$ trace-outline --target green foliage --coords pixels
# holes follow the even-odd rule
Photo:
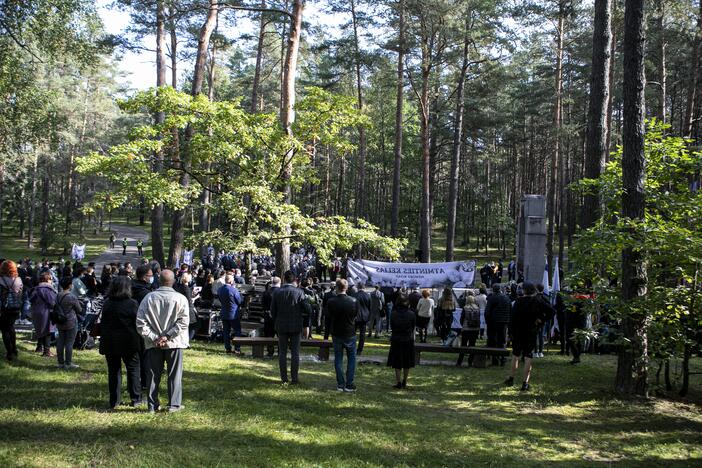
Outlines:
[[[397,258],[405,242],[380,236],[376,227],[362,220],[352,222],[341,217],[315,218],[303,214],[298,207],[288,202],[281,189],[284,185],[283,169],[289,162],[292,167],[291,186],[297,189],[317,176],[310,164],[312,145],[321,144],[341,152],[351,151],[354,147],[345,136],[344,129],[367,124],[368,120],[355,109],[353,99],[335,95],[318,88],[309,88],[296,107],[297,117],[292,136],[286,135],[274,114],[249,114],[236,101],[212,102],[202,95],[194,97],[167,87],[142,92],[119,104],[128,113],[166,114],[162,124],[148,124],[132,128],[130,142],[114,146],[105,154],[98,153],[79,159],[77,168],[80,173],[98,176],[107,180],[113,188],[110,194],[100,194],[84,209],[88,212],[98,207],[114,208],[138,194],[150,205],[162,203],[177,210],[193,204],[204,186],[215,194],[212,211],[228,220],[228,228],[200,234],[189,240],[191,244],[211,244],[236,251],[255,252],[267,249],[282,238],[289,238],[293,244],[310,244],[318,248],[321,258],[331,258],[335,249],[351,250],[354,246],[366,245],[383,257]],[[174,145],[187,154],[192,164],[186,171],[194,182],[186,189],[177,182],[185,169],[172,150]],[[175,136],[187,131],[195,132],[190,145],[181,148],[181,138],[174,142]],[[163,156],[165,171],[152,171],[157,155]]]
[[[681,354],[686,344],[691,345],[702,323],[702,290],[699,282],[700,266],[702,259],[702,192],[692,190],[690,183],[702,170],[702,153],[688,150],[688,141],[665,133],[669,127],[652,120],[648,127],[645,145],[647,163],[645,184],[646,192],[645,219],[639,223],[620,216],[620,201],[622,193],[621,147],[613,155],[603,175],[597,180],[584,180],[578,185],[582,191],[599,191],[605,211],[594,226],[581,234],[570,253],[576,267],[576,283],[592,280],[600,295],[598,302],[610,304],[608,309],[616,319],[626,314],[650,315],[649,345],[653,353],[662,357]],[[615,280],[621,270],[621,251],[628,246],[643,254],[648,272],[648,294],[640,300],[625,304],[618,299],[615,288],[609,287],[610,279]]]

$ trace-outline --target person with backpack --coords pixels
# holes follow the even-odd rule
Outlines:
[[[51,318],[55,325],[58,331],[58,336],[56,342],[58,366],[61,369],[72,370],[80,367],[72,362],[73,347],[78,330],[78,316],[83,316],[83,308],[81,302],[71,291],[73,285],[71,277],[63,277],[60,281],[61,291],[57,296],[56,303],[51,314]]]
[[[49,316],[56,303],[57,294],[52,285],[52,274],[48,270],[39,275],[39,284],[30,292],[31,314],[31,319],[33,323],[37,339],[37,347],[36,351],[42,353],[44,357],[55,357],[50,348],[51,337]]]
[[[123,256],[126,255],[127,245],[128,247],[128,242],[126,237],[125,236],[122,242],[123,251],[122,254]]]
[[[461,321],[462,328],[461,331],[461,347],[468,346],[472,347],[475,346],[478,336],[480,328],[480,309],[471,290],[468,290],[466,298],[466,303],[462,310]],[[460,367],[464,358],[464,353],[460,353],[457,361],[456,366]],[[473,354],[469,354],[468,361],[469,368],[473,363]]]
[[[12,261],[6,260],[0,264],[0,330],[2,333],[2,338],[6,351],[6,358],[10,362],[17,358],[18,354],[16,343],[16,334],[14,326],[15,322],[19,317],[22,306],[22,298],[23,284],[18,275],[17,265]]]

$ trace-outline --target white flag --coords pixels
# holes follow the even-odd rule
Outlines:
[[[546,261],[542,282],[544,289],[544,294],[548,296],[550,294],[549,279],[548,265],[548,261]]]
[[[558,258],[556,256],[555,262],[551,292],[551,302],[554,306],[556,302],[556,296],[560,290],[560,278]]]

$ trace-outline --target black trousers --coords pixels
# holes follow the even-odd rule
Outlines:
[[[361,354],[362,353],[365,341],[366,322],[356,322],[355,325],[356,330],[359,331],[359,338],[357,346],[357,354]]]
[[[576,335],[571,334],[568,339],[568,343],[567,344],[571,351],[573,356],[573,360],[579,360],[582,353],[582,345],[580,339],[575,336]]]
[[[461,346],[468,346],[473,347],[477,341],[479,330],[464,330],[461,334]],[[464,357],[464,353],[460,353],[456,365],[459,366],[462,364]],[[468,359],[468,364],[472,366],[473,360],[473,354],[469,354]]]
[[[489,327],[491,338],[491,346],[497,348],[505,348],[507,337],[507,333],[508,323],[491,323]],[[505,364],[505,357],[501,357],[493,356],[492,361],[493,365],[497,365],[498,363]]]
[[[124,363],[127,373],[127,386],[131,401],[134,403],[141,400],[140,355],[138,351],[133,353],[125,355],[105,355],[108,369],[109,406],[113,408],[121,404],[122,361]]]
[[[291,356],[291,378],[292,382],[297,382],[298,380],[299,358],[301,335],[300,331],[296,333],[278,333],[278,345],[280,378],[282,382],[288,382],[287,365],[287,353],[289,347]]]
[[[16,314],[8,314],[10,313],[0,316],[0,330],[2,333],[2,340],[5,347],[8,359],[11,359],[13,355],[17,355],[16,336],[16,332],[14,326],[15,321],[17,317]]]

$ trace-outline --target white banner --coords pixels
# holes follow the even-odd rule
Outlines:
[[[397,263],[362,260],[348,260],[348,279],[356,283],[385,286],[415,288],[413,287],[429,288],[450,286],[456,288],[472,287],[474,282],[475,260],[439,263]]]
[[[81,246],[74,244],[73,244],[71,256],[73,260],[80,261],[85,257],[85,243]]]
[[[183,264],[187,264],[188,266],[192,266],[192,262],[194,251],[195,250],[192,250],[188,251],[184,251],[183,258]]]

